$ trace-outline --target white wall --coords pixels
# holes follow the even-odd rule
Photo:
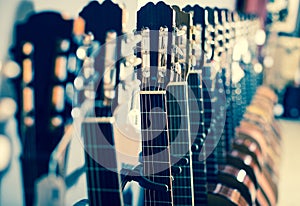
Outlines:
[[[207,6],[212,7],[228,8],[229,9],[234,10],[236,0],[164,0],[165,3],[172,5],[177,5],[180,7],[184,7],[189,4],[189,5],[193,6],[193,5],[197,4],[203,7]],[[138,0],[138,8],[139,8],[149,2],[149,0]],[[159,0],[152,0],[154,3],[161,1]]]
[[[20,11],[17,12],[18,8],[20,4],[25,2],[27,0],[0,0],[0,32],[1,30],[0,38],[1,36],[0,45],[0,62],[6,60],[8,56],[8,50],[11,45],[12,41],[12,35],[16,17],[20,15]],[[88,0],[53,0],[49,1],[41,0],[30,0],[26,2],[31,2],[34,6],[36,11],[51,10],[62,12],[67,14],[71,17],[76,17],[82,9],[90,1]],[[137,0],[128,0],[124,3],[126,3],[126,7],[129,15],[129,19],[127,24],[128,30],[132,30],[135,25],[135,14],[137,6]],[[125,2],[123,1],[113,0],[116,2]],[[102,0],[98,1],[101,2]]]
[[[25,2],[25,0],[0,0],[0,29],[1,33],[0,50],[0,62],[6,60],[8,56],[8,48],[10,47],[12,38],[12,33],[16,17],[21,14],[16,14],[17,8],[21,2]],[[66,13],[73,17],[77,16],[79,12],[90,0],[52,0],[48,1],[42,0],[29,0],[29,2],[33,3],[35,8],[37,11],[48,10],[53,10]],[[212,6],[225,7],[230,9],[234,9],[235,3],[236,0],[187,0],[189,1],[181,0],[165,0],[165,2],[171,5],[175,4],[182,7],[188,4],[195,5],[193,4],[198,4],[202,6]],[[135,27],[136,21],[136,13],[137,9],[146,4],[150,0],[113,0],[117,2],[125,3],[128,11],[129,17],[127,25],[128,31],[132,31]],[[152,0],[152,2],[157,2],[160,0]]]

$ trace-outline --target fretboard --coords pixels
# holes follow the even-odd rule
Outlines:
[[[189,121],[189,111],[187,97],[187,82],[175,82],[173,83],[169,83],[167,91],[167,108],[169,131],[169,136],[171,145],[170,148],[171,158],[173,165],[180,167],[182,171],[180,174],[173,174],[174,178],[173,185],[173,194],[174,204],[177,205],[188,206],[193,205],[194,201],[193,184],[193,177],[191,151],[191,141]],[[185,161],[178,161],[183,160]]]
[[[85,149],[86,169],[87,175],[88,197],[90,206],[122,205],[123,205],[122,193],[120,176],[118,172],[116,153],[114,145],[113,131],[113,127],[112,123],[113,117],[97,117],[95,118],[86,118],[82,125],[82,135],[84,142]]]
[[[217,97],[214,93],[215,85],[215,78],[213,81],[211,73],[211,68],[208,66],[206,66],[202,68],[203,74],[203,91],[204,107],[205,133],[207,137],[205,141],[205,145],[206,149],[207,152],[211,152],[208,157],[206,161],[207,163],[207,181],[210,183],[214,183],[217,181],[218,167],[218,151],[215,147],[217,143],[217,138],[215,135],[216,130],[215,126],[215,122],[216,120],[212,118],[214,112],[214,105],[217,101]]]
[[[224,110],[226,109],[226,114],[219,114],[218,117],[220,118],[224,118],[225,120],[225,124],[223,129],[223,125],[217,125],[217,128],[215,129],[222,130],[223,130],[219,141],[217,145],[217,149],[218,163],[219,166],[224,165],[226,162],[226,149],[227,141],[229,137],[228,134],[230,123],[228,120],[230,121],[230,116],[227,115],[229,115],[227,112],[229,110],[230,96],[227,96],[226,91],[226,77],[224,73],[227,70],[223,69],[222,71],[217,74],[217,84],[218,84],[217,88],[221,88],[223,94],[223,92],[225,92],[226,98],[226,102],[224,102]]]
[[[234,137],[235,131],[233,120],[233,109],[232,92],[231,88],[232,86],[231,73],[231,69],[229,68],[223,68],[223,73],[222,78],[226,96],[226,119],[224,131],[225,139],[225,148],[226,152],[229,152],[231,149],[231,142]]]
[[[166,103],[166,91],[141,91],[140,94],[141,116],[142,152],[144,171],[144,176],[153,182],[168,185],[168,191],[158,191],[149,189],[145,189],[144,192],[145,205],[156,205],[169,206],[173,205],[172,179],[171,172],[171,164],[169,142]]]
[[[194,193],[195,201],[195,205],[203,205],[207,204],[207,177],[205,157],[206,156],[204,143],[205,139],[205,135],[203,103],[203,95],[202,80],[201,71],[191,71],[188,76],[188,83],[189,87],[188,94],[190,113],[189,120],[190,118],[190,129],[191,137],[195,139],[193,143],[192,161],[193,173]]]

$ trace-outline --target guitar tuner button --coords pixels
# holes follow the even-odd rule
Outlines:
[[[60,50],[63,52],[65,52],[69,50],[70,46],[70,41],[69,41],[65,39],[61,41],[60,46]]]
[[[33,126],[35,121],[34,120],[32,117],[25,117],[24,120],[24,124],[29,127]]]
[[[33,48],[35,48],[32,46],[34,45],[29,42],[26,42],[23,46],[23,52],[25,55],[29,55],[33,52]]]
[[[51,120],[51,122],[52,126],[57,127],[61,125],[62,125],[63,121],[62,117],[60,116],[55,116],[57,117],[53,117]]]
[[[13,61],[9,61],[5,63],[2,68],[2,71],[5,76],[9,78],[15,78],[19,76],[21,72],[21,69],[17,62]],[[0,71],[1,69],[1,64],[0,66]]]

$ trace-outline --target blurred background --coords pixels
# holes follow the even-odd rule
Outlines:
[[[295,205],[299,205],[300,197],[297,193],[300,182],[300,177],[298,176],[300,169],[300,91],[300,0],[190,0],[186,1],[180,0],[165,0],[167,4],[182,6],[197,4],[204,6],[226,8],[252,14],[258,15],[261,21],[262,27],[265,33],[261,34],[260,60],[264,67],[264,79],[265,83],[274,89],[278,95],[279,101],[275,108],[275,113],[282,129],[283,142],[282,165],[281,164],[279,191],[279,206]],[[81,10],[90,1],[86,0],[53,0],[49,1],[37,0],[0,0],[0,30],[1,32],[0,51],[0,134],[9,136],[12,149],[11,164],[8,171],[1,172],[1,164],[6,165],[0,161],[0,206],[13,205],[22,205],[23,201],[22,190],[20,167],[20,163],[19,158],[22,152],[22,147],[17,130],[16,122],[13,115],[17,109],[17,105],[9,99],[16,99],[16,94],[12,85],[9,77],[14,75],[14,70],[9,68],[15,68],[10,61],[12,58],[11,50],[15,36],[15,27],[17,23],[24,22],[29,15],[34,12],[45,11],[55,11],[63,13],[67,18],[76,18]],[[136,11],[142,6],[149,2],[148,0],[121,0],[115,1],[126,6],[128,19],[126,29],[129,33],[136,28]],[[7,150],[7,141],[0,136],[0,157],[9,153]],[[75,166],[70,165],[71,171]],[[72,202],[72,195],[70,195],[70,202]],[[12,205],[7,203],[13,200]],[[82,188],[73,189],[80,191]],[[159,2],[155,0],[151,2]]]

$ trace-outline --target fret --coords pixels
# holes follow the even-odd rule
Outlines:
[[[169,130],[163,129],[158,129],[160,128],[156,129],[151,129],[153,128],[149,129],[141,129],[141,131],[145,133],[154,132],[152,133],[157,132],[166,132]],[[149,113],[147,114],[151,114],[153,113]],[[156,117],[155,119],[157,119]]]
[[[106,189],[96,188],[88,188],[89,191],[97,192],[101,192],[116,193],[120,193],[120,190],[111,189],[105,188]]]
[[[171,203],[167,201],[161,201],[157,200],[153,201],[149,200],[148,201],[149,197],[154,196],[156,196],[158,199],[161,195],[162,194],[156,191],[153,192],[148,194],[146,194],[146,198],[144,199],[147,199],[143,202],[147,203],[151,203],[149,204],[152,205],[158,204],[164,206],[172,206],[172,203]]]
[[[179,131],[183,132],[187,132],[190,130],[188,129],[180,128],[178,129],[169,129],[169,132],[181,132]],[[175,119],[175,117],[178,118],[182,116],[180,115],[169,115],[171,116],[167,115],[170,117],[174,117]],[[183,117],[190,117],[187,115],[183,115]]]
[[[167,161],[156,160],[148,159],[144,158],[143,161],[143,163],[154,163],[152,164],[159,167],[163,167],[167,165],[165,164],[169,164],[168,163]],[[156,175],[157,177],[159,176],[157,175]]]

